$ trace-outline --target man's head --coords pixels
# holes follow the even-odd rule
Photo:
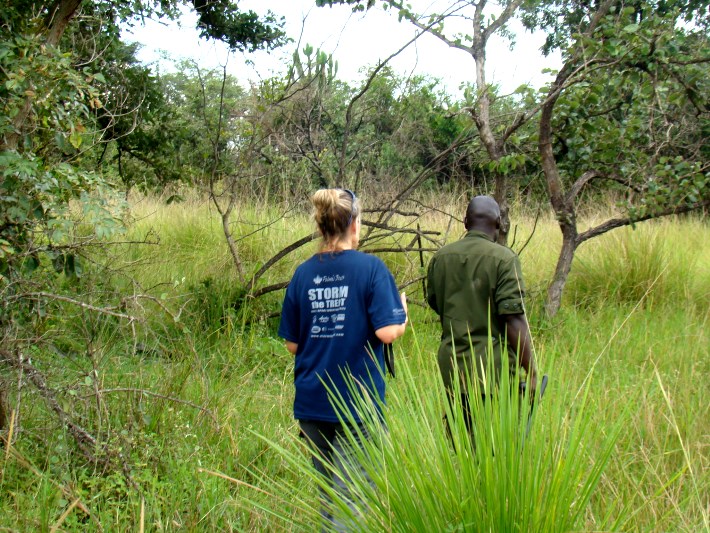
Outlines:
[[[481,231],[489,235],[495,240],[496,234],[500,227],[500,209],[498,203],[491,196],[476,196],[470,202],[466,211],[464,220],[464,224],[467,230],[474,230]]]

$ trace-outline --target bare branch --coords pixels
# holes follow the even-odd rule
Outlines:
[[[542,209],[539,206],[535,218],[533,227],[531,232],[528,238],[525,242],[517,252],[518,255],[521,255],[532,239],[535,234],[536,230],[540,217]],[[512,249],[513,244],[511,244]]]
[[[352,111],[355,104],[358,100],[364,96],[381,70],[388,64],[388,62],[397,56],[423,35],[427,30],[425,29],[417,34],[399,49],[384,60],[379,62],[369,75],[367,81],[360,90],[353,97],[350,101],[347,107],[345,117],[345,122],[339,160],[338,180],[341,184],[344,178],[346,153],[352,124]]]
[[[252,298],[257,298],[266,294],[280,290],[288,286],[290,280],[288,281],[281,282],[263,287],[256,291],[251,294]]]
[[[522,0],[514,0],[507,5],[502,13],[496,17],[496,18],[483,32],[483,38],[486,42],[488,38],[499,29],[508,22],[518,8],[522,4]]]
[[[209,415],[217,427],[219,427],[219,422],[213,411],[207,408],[186,400],[153,392],[145,389],[129,388],[114,388],[112,389],[99,389],[98,392],[100,394],[121,392],[130,393],[135,393],[155,397],[177,403],[183,404],[192,407]]]
[[[315,231],[314,233],[298,240],[286,247],[270,258],[252,277],[246,288],[248,294],[252,294],[258,281],[268,269],[288,254],[315,239],[319,234]]]
[[[424,24],[417,19],[408,9],[406,9],[402,2],[393,0],[386,0],[389,5],[400,10],[404,18],[424,32],[432,34],[450,47],[462,50],[472,54],[473,52],[473,47],[464,45],[460,40],[452,40],[441,32],[436,29],[435,26],[464,7],[462,6],[450,12],[440,15],[435,16],[430,24]]]
[[[636,186],[628,180],[615,175],[604,175],[595,170],[591,170],[584,173],[573,183],[565,198],[566,203],[573,202],[586,185],[596,179],[616,182],[638,193],[643,193],[643,188]]]
[[[460,134],[458,138],[431,160],[426,167],[421,170],[395,197],[383,210],[382,215],[376,222],[384,224],[393,216],[399,205],[407,201],[413,192],[429,177],[432,170],[437,165],[454,151],[472,140],[473,136],[470,131],[465,131]]]
[[[67,429],[74,439],[85,457],[93,464],[101,464],[108,466],[107,457],[97,457],[98,445],[96,438],[74,421],[62,407],[54,392],[48,385],[43,375],[19,352],[14,354],[0,350],[0,362],[6,366],[20,370],[27,376],[34,385],[51,410],[56,414],[60,421]]]
[[[427,248],[415,246],[409,246],[405,247],[393,247],[373,248],[369,248],[362,251],[372,254],[379,253],[390,253],[401,252],[405,253],[412,252],[435,252],[439,250],[439,247]]]
[[[425,230],[413,229],[401,228],[387,225],[382,223],[374,222],[363,220],[362,225],[364,226],[386,230],[395,233],[402,234],[427,235],[440,235],[440,232],[431,230]]]
[[[641,217],[635,218],[630,217],[610,219],[599,225],[579,234],[576,239],[576,247],[585,241],[603,234],[613,229],[634,224],[640,222],[672,215],[687,213],[710,207],[710,199],[700,202],[672,207],[659,211],[652,212]]]
[[[10,301],[24,299],[36,299],[45,298],[65,302],[92,311],[124,319],[130,322],[139,321],[142,320],[137,317],[113,311],[119,307],[104,308],[94,306],[78,300],[64,296],[54,294],[45,292],[35,292],[31,293],[25,293],[12,296],[7,299]]]

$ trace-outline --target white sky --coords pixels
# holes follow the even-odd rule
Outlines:
[[[168,24],[147,20],[145,26],[137,26],[123,35],[126,40],[140,42],[144,47],[138,55],[140,60],[149,63],[159,62],[161,70],[171,69],[169,63],[160,60],[162,50],[172,59],[193,58],[204,68],[216,68],[227,62],[228,72],[241,80],[254,80],[284,73],[300,39],[300,51],[306,43],[333,55],[338,64],[338,77],[344,81],[356,82],[364,78],[363,67],[372,66],[393,53],[414,36],[415,27],[406,21],[398,22],[396,13],[383,11],[378,7],[364,13],[353,13],[349,6],[342,5],[320,8],[315,7],[315,0],[240,0],[239,5],[241,9],[264,13],[269,9],[286,20],[285,33],[295,41],[277,51],[229,55],[222,44],[199,39],[194,16],[188,13],[177,23]],[[487,53],[487,82],[499,84],[504,92],[511,92],[524,82],[539,87],[551,77],[540,72],[544,67],[557,68],[560,63],[559,56],[544,58],[539,50],[544,37],[526,32],[522,28],[516,29],[518,45],[511,51],[508,43],[500,38],[491,39]],[[456,97],[460,96],[459,85],[463,82],[473,82],[475,78],[473,58],[465,52],[450,48],[433,36],[425,35],[389,64],[400,74],[428,74],[442,80],[448,92]],[[440,0],[409,0],[417,12],[440,11],[452,2]]]

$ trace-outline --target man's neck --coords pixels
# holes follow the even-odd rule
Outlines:
[[[495,230],[491,230],[490,228],[485,228],[478,226],[474,225],[466,229],[468,232],[473,231],[479,232],[484,234],[488,236],[491,240],[495,241]]]

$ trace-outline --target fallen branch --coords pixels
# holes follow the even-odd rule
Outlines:
[[[48,406],[56,415],[59,420],[76,442],[79,449],[87,460],[93,464],[102,466],[108,470],[112,470],[111,458],[117,458],[121,461],[124,475],[131,486],[138,488],[131,476],[129,466],[120,452],[114,452],[98,442],[96,438],[76,422],[62,407],[54,392],[49,386],[43,374],[20,353],[12,354],[5,351],[0,351],[0,363],[20,371],[31,381]],[[102,451],[104,455],[100,456],[94,452]]]
[[[209,415],[217,427],[219,428],[219,423],[217,418],[213,411],[209,409],[189,401],[178,398],[157,393],[145,389],[129,388],[115,388],[111,389],[101,389],[97,392],[100,394],[122,392],[135,393],[155,397],[177,403],[183,404],[194,408]]]
[[[111,316],[128,320],[129,322],[140,321],[138,317],[114,311],[117,307],[97,307],[75,299],[55,294],[44,292],[34,292],[32,293],[23,293],[8,298],[8,301],[14,301],[24,299],[38,299],[43,298],[66,302],[88,310]]]

